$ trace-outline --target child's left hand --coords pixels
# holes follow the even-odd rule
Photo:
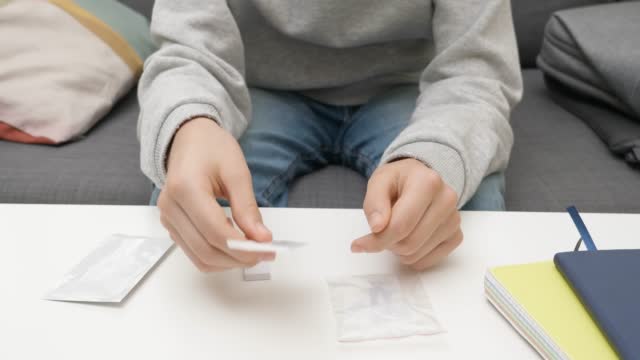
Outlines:
[[[439,174],[416,159],[403,159],[379,167],[370,178],[363,207],[369,223],[372,233],[355,240],[350,248],[354,252],[379,252],[387,249],[399,256],[400,261],[417,270],[429,268],[442,260],[462,242],[463,236],[460,226],[461,220],[457,207],[457,195],[454,190],[444,183]]]

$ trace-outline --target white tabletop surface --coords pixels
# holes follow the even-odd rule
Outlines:
[[[446,329],[446,334],[345,345],[338,343],[325,280],[327,276],[403,271],[390,254],[356,255],[349,252],[350,241],[368,231],[362,210],[263,209],[264,218],[276,238],[308,241],[310,245],[296,253],[279,257],[272,269],[272,281],[243,283],[240,270],[217,274],[200,274],[179,250],[173,249],[122,305],[95,305],[45,301],[41,297],[73,265],[90,251],[99,240],[112,233],[167,236],[159,223],[157,209],[149,207],[111,206],[0,205],[0,285],[0,359],[257,359],[324,359],[363,358],[370,359],[501,358],[536,359],[537,355],[486,301],[483,290],[483,277],[488,266],[551,259],[555,252],[571,250],[578,236],[568,215],[560,213],[463,213],[464,242],[445,264],[423,274],[423,281],[439,319]],[[599,248],[640,248],[639,215],[582,214]]]

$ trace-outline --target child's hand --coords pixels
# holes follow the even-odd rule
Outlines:
[[[422,270],[432,266],[442,260],[462,242],[463,236],[460,226],[461,220],[457,207],[457,196],[454,190],[444,183],[437,173],[415,159],[405,159],[380,166],[370,178],[364,204],[364,210],[373,233],[353,241],[352,252],[379,252],[387,248],[398,255],[401,261],[417,270]]]
[[[176,134],[169,154],[167,179],[158,200],[162,223],[169,232],[173,240],[178,244],[202,272],[219,271],[231,268],[252,266],[261,260],[273,260],[273,254],[256,254],[230,251],[225,243],[228,238],[241,239],[246,238],[233,225],[217,202],[215,197],[222,197],[230,200],[233,218],[247,237],[257,241],[271,241],[271,233],[264,225],[254,197],[250,173],[239,145],[233,137],[210,119],[198,118],[185,123]]]

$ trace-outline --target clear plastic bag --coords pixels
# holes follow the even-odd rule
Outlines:
[[[328,280],[331,300],[336,321],[338,340],[344,342],[397,338],[419,335],[428,335],[440,333],[444,331],[436,317],[426,292],[418,275],[374,275],[352,276],[343,278]]]
[[[67,273],[57,287],[47,293],[44,298],[48,300],[86,302],[121,302],[131,290],[160,259],[173,244],[170,239],[114,234],[100,242],[97,247]]]

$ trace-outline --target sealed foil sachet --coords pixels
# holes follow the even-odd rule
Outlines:
[[[44,299],[59,301],[120,303],[154,265],[158,262],[173,244],[169,238],[160,238],[114,234],[101,241],[96,248],[92,251],[69,271],[55,288],[45,294]]]
[[[417,335],[430,335],[444,332],[443,328],[437,318],[420,278],[418,274],[406,275],[374,275],[352,276],[327,280],[333,310],[336,321],[338,340],[344,342],[399,338]]]

